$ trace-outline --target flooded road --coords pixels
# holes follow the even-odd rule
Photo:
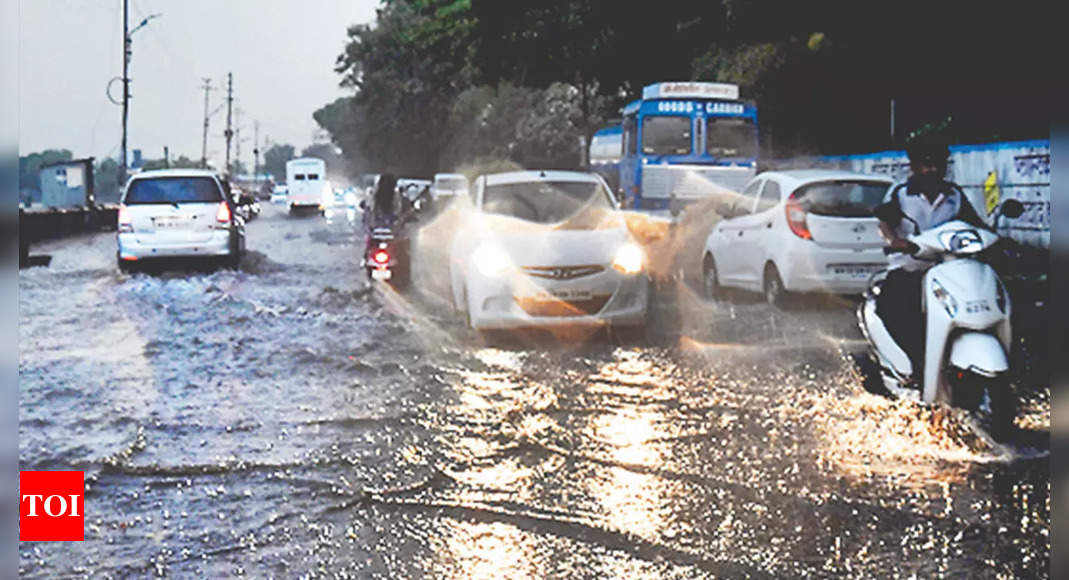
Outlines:
[[[352,215],[294,218],[267,206],[248,228],[249,255],[240,269],[120,275],[114,265],[114,233],[84,235],[35,246],[34,251],[53,254],[52,266],[20,271],[20,469],[86,471],[86,542],[20,544],[20,575],[33,578],[169,575],[203,577],[685,578],[700,577],[1047,577],[1050,562],[1049,389],[1028,392],[1018,419],[1019,435],[1009,447],[988,444],[960,414],[867,394],[849,356],[862,348],[849,301],[813,300],[784,312],[744,295],[716,304],[700,300],[685,283],[659,289],[647,339],[620,344],[600,337],[582,343],[485,345],[454,321],[440,285],[429,282],[403,294],[366,282],[358,264],[361,243]]]

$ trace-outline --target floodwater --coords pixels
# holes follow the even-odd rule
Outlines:
[[[417,288],[402,293],[366,281],[359,267],[358,216],[343,209],[329,218],[289,216],[275,206],[248,226],[249,255],[239,270],[177,270],[121,276],[114,265],[114,234],[103,232],[44,243],[33,251],[53,255],[51,266],[20,271],[20,469],[86,472],[86,531],[83,543],[21,543],[19,571],[23,577],[416,577],[469,578],[918,577],[989,578],[1048,577],[1050,560],[1049,388],[1024,387],[1019,436],[1007,446],[992,445],[963,414],[868,394],[849,356],[863,348],[849,301],[815,299],[783,312],[743,294],[721,303],[703,302],[685,283],[666,283],[656,291],[648,337],[625,343],[596,335],[586,341],[485,344],[454,321],[443,287],[417,267]],[[424,238],[420,247],[442,247]]]

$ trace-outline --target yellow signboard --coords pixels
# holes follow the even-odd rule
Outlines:
[[[995,171],[990,171],[983,184],[983,189],[986,209],[986,213],[989,215],[998,207],[1000,199],[1000,191],[998,186],[997,175]]]

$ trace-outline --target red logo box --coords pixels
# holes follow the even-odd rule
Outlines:
[[[20,510],[20,541],[84,541],[84,471],[21,471],[19,496]]]

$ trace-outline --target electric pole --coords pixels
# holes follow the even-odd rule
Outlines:
[[[234,156],[236,169],[240,169],[241,163],[241,143],[240,132],[241,126],[240,119],[242,110],[241,112],[240,107],[235,109],[234,132],[235,150],[235,154]]]
[[[204,89],[204,110],[201,166],[203,168],[207,168],[207,161],[206,157],[207,153],[207,140],[209,128],[209,95],[211,90],[212,90],[210,78],[204,78],[204,84],[202,88]]]
[[[231,140],[233,135],[232,124],[232,108],[233,96],[232,73],[228,73],[227,104],[227,127],[224,134],[226,139],[226,161],[225,170],[228,176],[232,173],[230,160]]]
[[[161,15],[153,14],[143,19],[141,23],[131,31],[129,27],[129,11],[128,0],[123,0],[123,66],[122,83],[123,87],[122,112],[122,132],[119,173],[118,178],[120,190],[124,187],[127,175],[127,131],[130,93],[129,88],[129,65],[132,54],[132,34],[148,24],[148,21]]]
[[[253,151],[254,155],[254,161],[253,174],[254,182],[258,179],[259,171],[259,156],[260,152],[259,129],[260,124],[259,121],[254,121],[254,147]]]
[[[130,36],[128,24],[128,0],[123,0],[123,68],[122,83],[123,87],[122,110],[122,131],[118,185],[120,193],[125,186],[127,174],[127,132],[128,116],[129,86],[128,69],[130,58]]]

